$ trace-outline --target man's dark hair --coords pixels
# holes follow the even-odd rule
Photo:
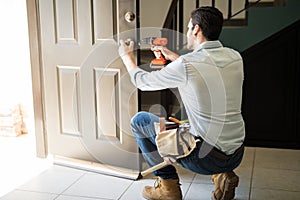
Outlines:
[[[217,8],[206,6],[207,7],[202,7],[198,8],[193,11],[192,10],[191,16],[193,27],[195,27],[195,25],[199,25],[202,30],[202,33],[204,37],[208,40],[218,40],[219,37],[222,30],[223,22],[223,15]]]

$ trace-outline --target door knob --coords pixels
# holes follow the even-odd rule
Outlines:
[[[128,11],[125,15],[125,19],[127,22],[131,22],[134,21],[135,17],[135,14],[134,13],[129,11],[129,13]]]

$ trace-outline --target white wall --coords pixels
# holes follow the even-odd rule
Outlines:
[[[171,0],[143,0],[141,1],[140,2],[140,17],[141,21],[140,22],[141,27],[162,27],[170,6]]]
[[[32,95],[31,76],[30,61],[28,31],[27,21],[26,2],[25,0],[0,0],[0,23],[1,27],[0,32],[0,99],[0,107],[8,107],[15,104],[22,103],[31,115],[32,113]]]

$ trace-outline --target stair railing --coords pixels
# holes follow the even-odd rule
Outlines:
[[[170,42],[169,41],[168,47],[172,49],[181,49],[183,46],[183,41],[182,34],[176,34],[176,32],[179,33],[183,33],[183,31],[184,21],[183,23],[184,17],[183,0],[172,0],[165,20],[163,25],[162,36],[164,37],[168,37]],[[227,22],[232,21],[234,17],[243,12],[247,12],[247,10],[251,7],[255,6],[262,0],[257,0],[256,2],[250,3],[249,4],[249,0],[245,0],[244,3],[244,8],[240,10],[233,14],[232,13],[233,0],[228,0],[228,11],[227,16],[224,20],[224,24],[231,24]],[[196,8],[200,7],[201,5],[201,0],[196,0],[195,2]],[[211,0],[211,4],[214,8],[216,6],[216,2],[215,0]],[[169,32],[163,29],[174,30],[173,34]]]

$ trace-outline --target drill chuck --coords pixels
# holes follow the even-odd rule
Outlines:
[[[146,44],[158,46],[166,46],[168,42],[167,38],[153,37],[146,37],[148,38],[143,38],[139,43],[139,45]]]

